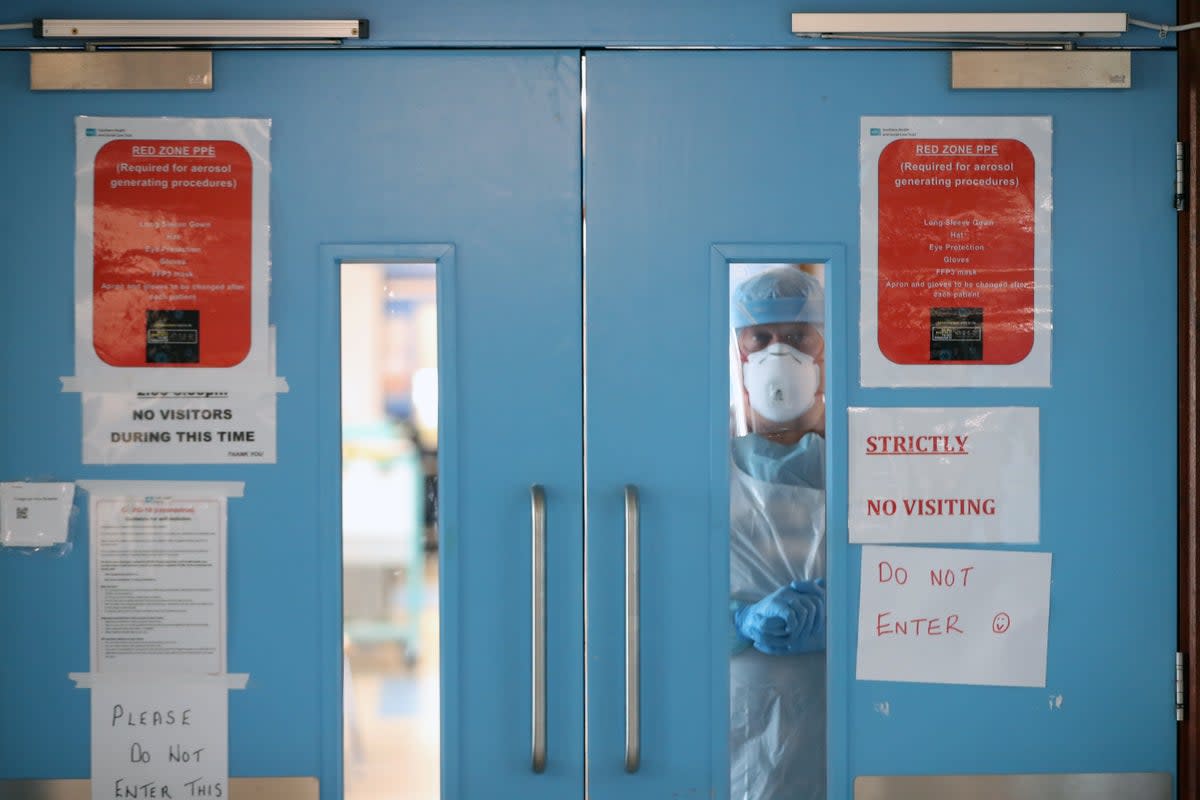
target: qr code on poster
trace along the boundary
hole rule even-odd
[[[27,520],[29,517],[29,508],[25,506],[18,506],[16,509],[16,518],[19,520]]]

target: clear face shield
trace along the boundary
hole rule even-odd
[[[783,440],[796,439],[809,432],[824,433],[824,294],[822,282],[823,264],[796,265],[735,265],[731,280],[731,404],[734,436],[752,433]]]

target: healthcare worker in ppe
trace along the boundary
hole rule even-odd
[[[767,268],[740,283],[731,295],[731,313],[747,432],[733,439],[731,474],[731,800],[823,800],[826,796],[825,607],[824,292],[819,279],[791,265]]]

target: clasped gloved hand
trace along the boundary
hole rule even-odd
[[[767,654],[782,655],[822,651],[825,647],[825,585],[823,579],[792,582],[779,588],[763,599],[734,611],[734,622],[739,635],[750,641],[755,649]]]

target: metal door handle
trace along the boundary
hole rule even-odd
[[[546,693],[545,658],[546,616],[545,543],[546,523],[545,496],[543,486],[535,484],[530,487],[531,502],[532,554],[532,686],[531,703],[532,735],[532,754],[531,765],[534,773],[541,773],[545,770],[546,756]]]
[[[625,564],[626,568],[625,601],[626,632],[625,695],[626,730],[625,735],[625,771],[631,773],[636,772],[640,764],[640,581],[639,544],[640,512],[637,488],[631,484],[624,487],[625,511]]]

